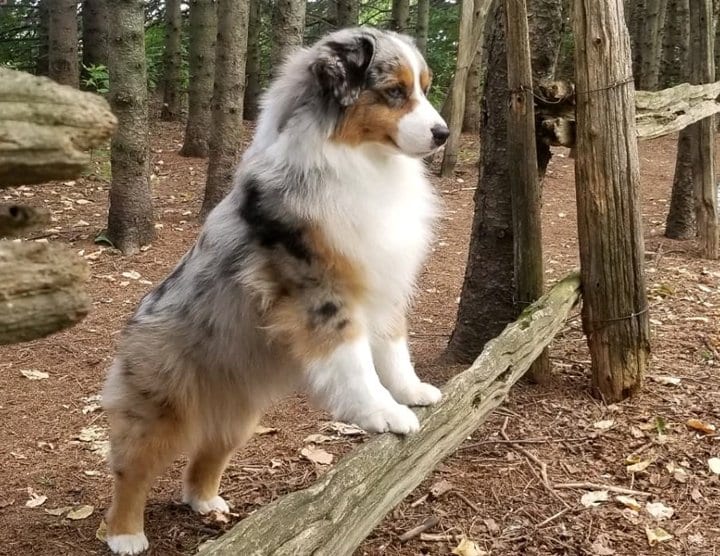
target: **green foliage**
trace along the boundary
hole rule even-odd
[[[84,74],[85,76],[82,80],[82,84],[85,89],[100,94],[105,94],[109,92],[109,75],[107,66],[103,65],[92,65],[88,66],[83,64]]]
[[[38,6],[38,0],[10,0],[5,3],[0,3],[0,65],[14,69],[31,72],[35,70],[39,54],[40,40],[40,31],[41,27]]]
[[[428,34],[427,61],[433,72],[433,84],[429,96],[432,103],[437,107],[442,104],[449,91],[455,72],[457,45],[458,45],[459,3],[442,0],[433,0],[430,7],[429,30]]]
[[[163,60],[165,37],[165,31],[162,23],[156,23],[146,28],[145,37],[146,66],[147,74],[148,89],[154,91],[162,81],[163,71]]]

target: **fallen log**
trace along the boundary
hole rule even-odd
[[[434,407],[418,410],[422,424],[421,431],[403,438],[390,434],[377,436],[350,454],[311,487],[285,496],[252,514],[200,552],[201,556],[257,555],[270,556],[307,554],[335,556],[349,555],[394,506],[410,493],[441,460],[450,454],[483,423],[493,409],[504,401],[511,388],[559,331],[580,295],[579,275],[574,274],[565,278],[525,311],[496,338],[490,341],[470,368],[451,379],[444,387],[442,401]]]
[[[86,263],[67,247],[35,242],[22,242],[0,241],[0,345],[16,343],[37,339],[70,326],[78,322],[90,311],[90,300],[84,290],[84,284],[90,275]]]
[[[103,97],[58,84],[49,79],[0,67],[0,187],[39,183],[53,179],[66,179],[79,175],[90,160],[90,155],[84,151],[103,145],[110,138],[118,122]]]

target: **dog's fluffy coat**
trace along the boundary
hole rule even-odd
[[[148,548],[142,525],[145,499],[154,477],[182,450],[191,455],[184,482],[184,500],[200,513],[229,510],[218,491],[221,473],[234,450],[250,437],[264,408],[274,399],[295,388],[303,388],[319,406],[370,431],[413,432],[420,424],[408,405],[427,405],[440,400],[440,391],[416,378],[406,343],[405,313],[417,274],[429,244],[436,203],[419,158],[433,151],[447,136],[447,127],[425,97],[430,78],[427,66],[408,37],[364,28],[339,31],[291,57],[266,95],[255,138],[238,171],[234,188],[210,215],[196,242],[170,275],[144,298],[125,330],[102,397],[110,422],[111,464],[115,480],[113,502],[107,516],[108,543],[113,551],[132,555]]]

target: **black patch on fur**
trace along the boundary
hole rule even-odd
[[[375,40],[370,34],[362,34],[344,42],[332,41],[327,42],[322,49],[316,61],[310,67],[323,93],[332,98],[343,107],[350,106],[355,102],[366,85],[366,75],[375,53]]]
[[[318,315],[326,320],[331,318],[337,314],[339,310],[339,308],[337,304],[331,301],[327,301],[315,310]]]
[[[350,322],[350,320],[348,319],[342,319],[337,323],[336,328],[338,331],[342,331]]]
[[[187,261],[191,257],[188,253],[175,268],[155,289],[145,296],[141,305],[142,308],[146,314],[153,314],[156,304],[162,299],[165,294],[173,285],[178,279],[183,272]],[[145,300],[147,300],[147,304],[145,304]]]
[[[240,216],[247,222],[251,236],[262,246],[266,248],[282,247],[290,255],[309,264],[313,258],[311,251],[303,240],[304,233],[302,227],[293,225],[281,220],[274,215],[264,206],[258,182],[251,178],[245,185],[245,197],[239,209]]]

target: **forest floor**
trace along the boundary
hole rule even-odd
[[[518,384],[505,404],[470,438],[390,514],[358,549],[356,555],[449,554],[463,534],[491,555],[710,555],[720,551],[720,479],[709,470],[708,459],[720,456],[720,436],[711,430],[708,435],[688,426],[689,418],[720,427],[720,263],[700,260],[695,242],[666,241],[662,235],[669,200],[675,157],[674,136],[640,144],[648,288],[650,292],[653,354],[646,386],[635,398],[609,406],[590,396],[589,354],[576,314],[551,346],[554,379],[546,386]],[[204,183],[205,161],[177,156],[181,125],[157,123],[152,134],[152,166],[159,236],[149,249],[129,258],[92,243],[106,219],[108,187],[106,157],[99,156],[91,174],[70,182],[3,191],[5,198],[46,205],[54,211],[54,228],[33,236],[70,244],[91,264],[92,313],[76,327],[40,341],[0,349],[0,555],[108,554],[95,533],[109,502],[111,481],[103,455],[106,421],[96,402],[121,328],[143,294],[168,273],[199,232],[196,220]],[[233,460],[222,482],[222,494],[235,510],[229,525],[200,518],[180,503],[181,460],[159,479],[151,494],[145,521],[153,556],[189,555],[235,522],[279,496],[311,484],[326,468],[300,456],[309,434],[324,433],[323,449],[339,458],[364,438],[335,435],[327,430],[328,415],[310,409],[299,395],[283,401],[262,419],[269,432],[255,437]],[[411,346],[420,376],[438,385],[463,368],[437,363],[452,329],[464,271],[477,175],[477,145],[467,136],[455,178],[434,180],[445,207],[434,252],[425,268],[410,325]],[[553,282],[578,265],[572,160],[559,148],[547,173],[544,208],[545,259],[548,282]],[[631,501],[617,501],[614,492],[594,506],[582,495],[605,488],[561,488],[557,484],[586,482],[638,490],[636,511]],[[418,537],[402,545],[397,537],[432,515],[439,517],[434,540]],[[538,465],[515,448],[522,447],[547,465],[550,493],[541,479]],[[448,481],[453,489],[439,497],[425,496],[440,481]],[[665,540],[650,539],[658,526],[673,537]],[[47,378],[29,380],[27,371],[47,372]],[[502,441],[501,429],[517,444]]]

